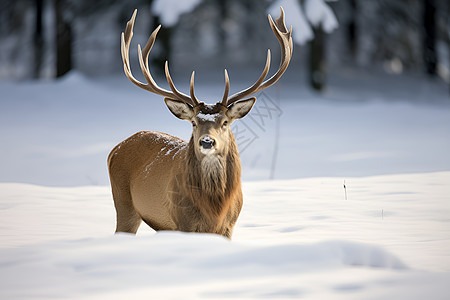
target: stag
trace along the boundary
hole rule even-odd
[[[111,184],[117,219],[116,232],[136,233],[142,220],[155,230],[175,230],[187,232],[215,233],[230,238],[243,204],[243,197],[241,187],[241,168],[238,149],[230,124],[248,114],[256,101],[255,97],[248,97],[274,84],[287,69],[292,55],[293,47],[291,36],[292,28],[288,31],[284,19],[284,12],[281,7],[281,16],[274,21],[268,14],[269,23],[281,46],[281,61],[277,72],[266,80],[270,65],[270,49],[267,53],[266,65],[258,80],[251,86],[239,92],[229,96],[230,85],[227,70],[225,70],[225,90],[222,100],[215,104],[207,104],[199,100],[194,93],[194,71],[190,81],[190,95],[180,92],[175,86],[170,75],[167,60],[165,64],[165,74],[171,91],[159,87],[151,75],[149,70],[148,57],[161,25],[154,30],[143,50],[138,44],[138,53],[141,70],[147,83],[142,83],[132,75],[129,59],[129,49],[137,10],[133,14],[121,36],[121,50],[125,74],[132,83],[141,88],[164,97],[165,104],[173,115],[192,124],[192,135],[189,142],[168,134],[149,131],[141,131],[128,138],[115,147],[108,156],[108,164]]]

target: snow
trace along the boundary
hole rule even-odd
[[[198,118],[203,121],[214,122],[215,122],[217,118],[218,118],[220,114],[219,113],[209,114],[199,113],[195,116]]]
[[[200,4],[203,0],[154,0],[152,6],[152,10],[155,14],[159,16],[163,26],[171,27],[177,24],[180,16],[185,13],[187,13],[195,9],[196,6]]]
[[[445,171],[450,169],[450,140],[448,132],[450,121],[447,87],[413,77],[405,79],[398,76],[370,76],[343,70],[339,72],[340,82],[331,73],[328,90],[322,95],[315,94],[297,82],[302,75],[293,65],[286,73],[278,97],[275,87],[262,92],[249,115],[231,124],[239,146],[244,180],[260,180],[269,179],[273,163],[275,179],[289,179],[313,177],[355,177],[388,174]],[[14,82],[0,81],[2,96],[0,103],[0,135],[2,139],[0,146],[0,182],[18,182],[56,186],[109,185],[105,159],[111,149],[126,138],[142,130],[166,132],[188,141],[192,130],[190,123],[173,117],[160,97],[135,87],[123,75],[102,79],[91,78],[75,73],[60,81],[45,81],[38,83],[31,81]],[[204,70],[199,72],[197,91],[209,103],[221,98],[223,87],[222,73]],[[247,87],[260,70],[233,70],[233,92]],[[188,91],[190,86],[179,84],[179,90]],[[277,121],[280,127],[278,136],[276,131]],[[275,162],[273,157],[277,149],[278,153]]]
[[[306,0],[303,9],[299,2],[300,1],[283,0],[277,0],[268,8],[268,12],[276,19],[279,15],[279,6],[283,7],[284,11],[288,13],[285,14],[285,22],[288,29],[292,26],[293,28],[293,41],[297,44],[303,45],[314,37],[312,30],[309,23],[314,27],[318,27],[321,26],[326,33],[330,33],[338,28],[338,22],[331,8],[322,0]]]
[[[123,75],[104,78],[90,78],[76,72],[59,81],[0,81],[1,96],[0,105],[0,299],[144,299],[177,299],[182,295],[187,299],[233,298],[237,299],[286,298],[322,299],[447,299],[450,294],[450,254],[450,158],[450,109],[447,85],[417,76],[396,76],[341,69],[338,75],[330,73],[328,88],[324,94],[315,94],[302,85],[304,74],[293,65],[286,73],[279,88],[270,88],[259,95],[251,114],[232,124],[238,139],[243,170],[244,207],[235,229],[232,241],[213,235],[172,232],[155,233],[144,224],[136,236],[114,235],[115,213],[107,175],[106,159],[110,149],[139,130],[157,130],[188,140],[192,129],[189,123],[174,118],[160,97],[136,88]],[[201,70],[196,88],[203,99],[220,99],[223,91],[222,72]],[[259,70],[233,70],[233,90],[244,89]],[[185,143],[169,142],[161,155],[174,155]],[[274,165],[274,180],[267,181]],[[189,91],[187,82],[180,90]]]
[[[114,212],[109,187],[52,188],[22,184],[0,183],[1,220],[0,275],[0,297],[6,299],[46,299],[50,298],[101,299],[146,298],[175,299],[181,295],[189,299],[231,298],[236,299],[275,298],[336,299],[422,299],[427,296],[436,299],[445,299],[449,296],[450,263],[448,250],[450,245],[449,218],[450,172],[347,178],[348,200],[345,200],[341,180],[336,178],[313,178],[281,181],[245,182],[243,187],[245,198],[243,211],[235,229],[233,242],[215,235],[168,232],[154,233],[143,224],[137,236],[122,234],[114,236]]]
[[[326,33],[330,33],[338,27],[338,23],[336,17],[330,7],[322,0],[306,0],[305,5],[305,13],[308,19],[313,26],[317,27],[321,26]]]
[[[154,132],[152,133],[156,136],[156,140],[160,143],[164,143],[165,147],[162,148],[158,154],[159,155],[163,153],[164,153],[165,156],[172,154],[172,159],[174,159],[177,154],[182,150],[186,148],[187,146],[187,142],[174,137],[168,134],[163,133],[159,132]]]

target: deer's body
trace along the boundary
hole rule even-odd
[[[155,230],[177,230],[191,232],[216,233],[230,238],[243,203],[241,187],[241,168],[238,150],[234,136],[230,129],[230,123],[243,117],[250,111],[256,101],[254,97],[243,99],[274,84],[287,69],[292,55],[292,38],[284,23],[284,13],[281,8],[281,16],[274,21],[269,14],[269,23],[281,46],[281,61],[278,71],[265,81],[270,65],[270,51],[268,51],[265,68],[257,81],[250,87],[228,97],[229,87],[228,73],[225,69],[225,91],[222,101],[212,105],[199,101],[194,94],[194,72],[192,73],[190,85],[190,95],[184,94],[177,90],[170,76],[167,61],[165,67],[166,77],[171,91],[159,87],[151,76],[148,63],[148,57],[160,27],[152,33],[144,49],[138,46],[139,60],[142,71],[147,83],[145,84],[135,79],[131,72],[129,58],[129,48],[136,14],[136,10],[122,35],[121,48],[125,74],[136,86],[165,97],[164,101],[171,112],[180,119],[189,121],[193,127],[192,138],[187,142],[167,134],[152,132],[139,132],[122,142],[112,150],[108,158],[108,165],[117,218],[116,232],[136,232],[142,220]]]
[[[190,151],[194,151],[192,144],[173,136],[157,132],[146,132],[142,131],[135,134],[121,143],[112,150],[108,159],[109,170],[117,214],[117,226],[116,231],[135,233],[142,220],[155,230],[177,230],[189,232],[209,232],[231,237],[232,229],[239,215],[243,203],[240,181],[240,163],[236,145],[232,149],[226,157],[205,162],[187,159]],[[129,155],[134,153],[139,153],[139,155]]]

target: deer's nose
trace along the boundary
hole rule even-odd
[[[208,136],[204,136],[200,141],[200,145],[205,149],[211,149],[214,145],[215,144],[215,140]]]

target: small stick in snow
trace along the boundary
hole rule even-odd
[[[344,184],[343,184],[345,195],[345,200],[347,200],[347,194],[345,181],[344,179]]]

